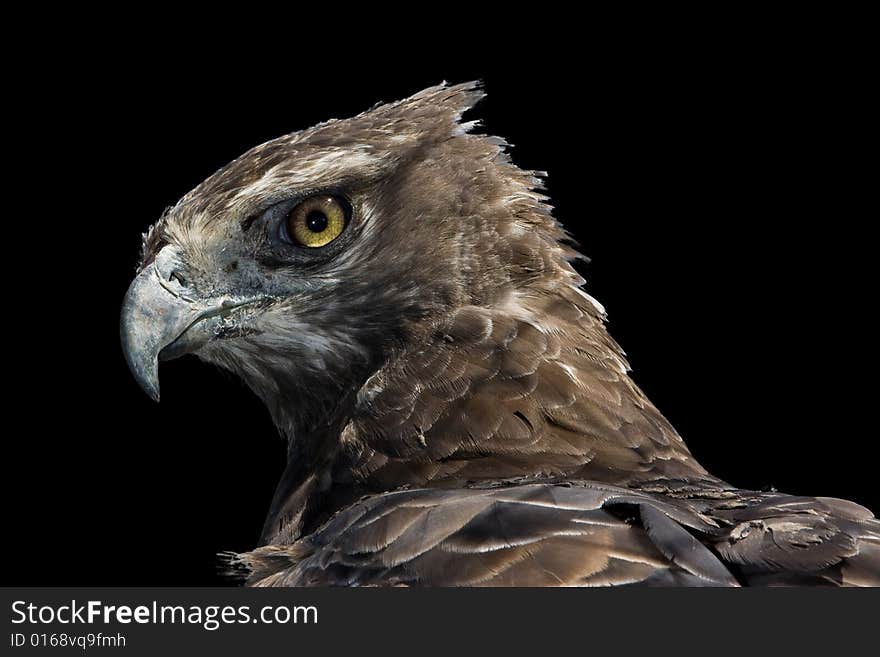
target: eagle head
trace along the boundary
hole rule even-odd
[[[470,133],[460,116],[483,95],[476,83],[431,87],[403,101],[382,105],[348,120],[334,120],[258,145],[211,176],[181,199],[145,234],[140,268],[125,297],[121,321],[123,347],[133,375],[152,398],[159,399],[158,362],[190,353],[236,373],[264,400],[282,430],[289,433],[299,424],[324,421],[350,403],[367,378],[396,352],[425,340],[439,319],[461,305],[490,303],[516,278],[529,278],[564,250],[548,232],[559,231],[535,190],[538,178],[509,164],[502,140]]]

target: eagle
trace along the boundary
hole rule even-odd
[[[484,95],[480,83],[433,86],[399,102],[378,105],[350,119],[329,121],[258,145],[209,177],[170,208],[144,236],[141,263],[122,304],[120,338],[129,367],[142,388],[158,402],[158,361],[190,354],[234,373],[263,401],[287,443],[287,463],[254,551],[228,556],[252,586],[659,586],[880,585],[880,522],[861,505],[838,499],[739,489],[711,475],[696,461],[677,432],[632,380],[624,354],[606,330],[604,311],[572,264],[581,254],[551,211],[541,173],[515,166],[502,139],[478,133],[462,116]]]

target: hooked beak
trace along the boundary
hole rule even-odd
[[[122,346],[128,366],[138,383],[154,401],[159,401],[158,360],[172,359],[197,350],[217,335],[225,317],[233,310],[250,302],[238,302],[228,297],[201,300],[188,289],[175,274],[178,264],[176,249],[168,246],[160,251],[153,262],[141,270],[129,287],[122,305],[120,327]]]

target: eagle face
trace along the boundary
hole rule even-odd
[[[259,145],[213,175],[173,206],[144,237],[142,265],[126,297],[122,317],[122,338],[130,367],[145,390],[158,401],[157,361],[191,353],[239,374],[267,404],[279,425],[292,425],[291,413],[325,417],[395,349],[434,317],[487,285],[470,286],[477,274],[478,250],[494,248],[486,224],[460,219],[484,211],[485,193],[470,182],[498,158],[499,145],[465,137],[467,128],[459,123],[460,114],[482,95],[471,85],[431,88],[405,101],[380,107],[346,121],[333,121]]]

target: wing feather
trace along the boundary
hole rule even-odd
[[[547,483],[499,485],[465,489],[415,489],[371,496],[340,512],[314,534],[288,546],[267,546],[237,558],[251,568],[251,585],[570,586],[644,585],[649,586],[713,586],[818,584],[852,586],[877,586],[880,569],[880,523],[861,507],[842,501],[743,491],[670,486],[663,492],[622,488],[596,482]]]

